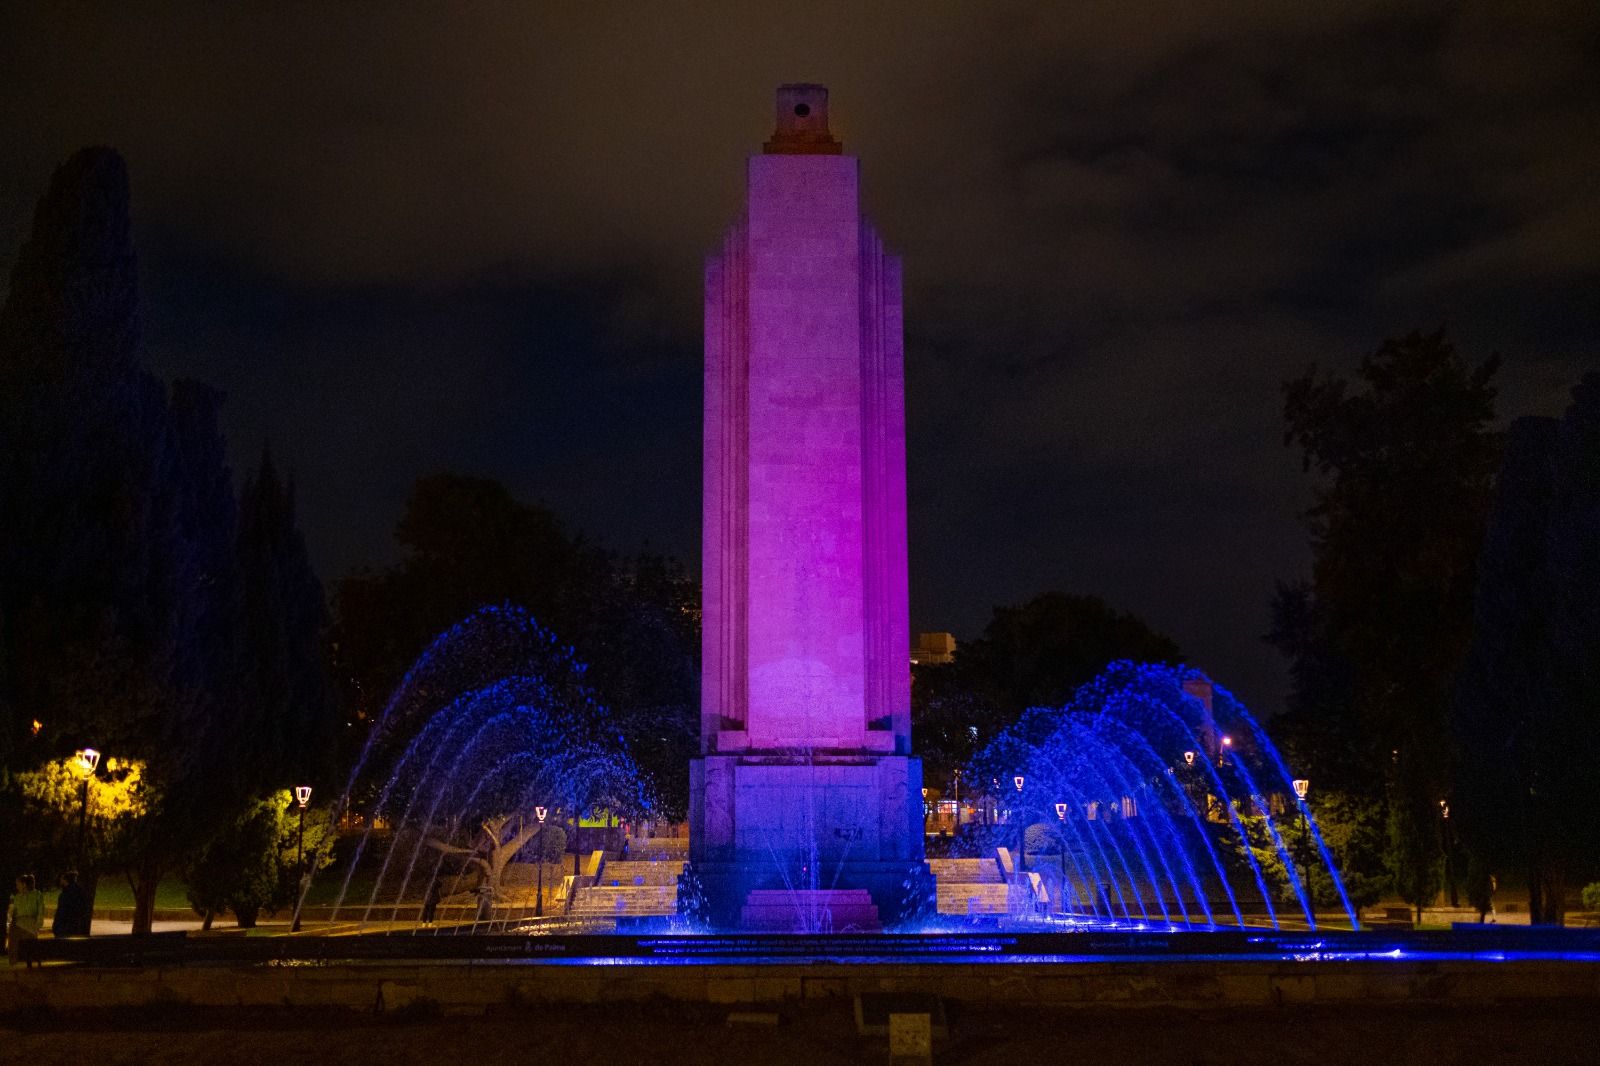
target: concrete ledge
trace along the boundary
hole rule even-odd
[[[927,994],[977,1004],[1074,1006],[1191,1007],[1367,1002],[1491,1002],[1600,998],[1600,966],[1581,962],[1543,961],[1351,962],[1273,963],[1059,964],[572,966],[505,963],[344,964],[320,966],[203,966],[106,969],[66,965],[0,972],[0,1015],[39,1010],[190,1004],[201,1006],[320,1006],[356,1010],[399,1009],[423,1000],[448,1013],[481,1013],[496,1005],[530,1003],[594,1003],[663,1000],[724,1005],[765,1004],[847,997],[863,993]]]

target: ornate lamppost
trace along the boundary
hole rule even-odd
[[[1014,776],[1013,780],[1018,796],[1017,812],[1019,817],[1018,840],[1019,872],[1026,872],[1026,844],[1025,840],[1026,826],[1026,817],[1022,810],[1021,798],[1026,778],[1021,774]]]
[[[1060,892],[1060,905],[1062,912],[1066,913],[1067,865],[1067,844],[1065,836],[1065,819],[1068,806],[1067,802],[1058,802],[1054,805],[1061,827],[1059,834],[1061,887]]]
[[[1309,873],[1309,835],[1307,813],[1307,798],[1309,791],[1309,779],[1296,779],[1291,783],[1298,800],[1301,828],[1301,840],[1300,845],[1302,876],[1308,896],[1310,892]]]
[[[1458,906],[1459,899],[1454,876],[1453,847],[1450,831],[1450,808],[1447,800],[1441,799],[1439,803],[1441,814],[1441,838],[1444,854],[1444,871],[1447,893],[1451,907]]]
[[[97,749],[85,747],[74,754],[73,765],[81,777],[80,806],[80,821],[77,845],[77,865],[82,872],[84,860],[89,782],[96,770],[100,759],[100,754]]]
[[[961,774],[960,768],[952,772],[952,781],[955,810],[953,836],[959,836],[961,821],[961,817],[959,797],[959,785]]]
[[[539,834],[539,842],[537,850],[537,880],[535,917],[543,917],[543,875],[545,847],[542,835],[548,811],[547,807],[541,805],[534,808],[535,814],[540,827]]]
[[[297,897],[291,932],[299,932],[301,928],[301,906],[305,889],[306,878],[303,863],[303,841],[305,812],[313,791],[312,786],[306,785],[297,785],[293,790],[297,805],[298,813],[296,872]]]

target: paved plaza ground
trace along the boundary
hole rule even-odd
[[[362,1063],[589,1062],[674,1065],[695,1063],[823,1066],[889,1061],[885,1039],[858,1036],[848,1001],[785,1008],[776,1027],[729,1023],[729,1009],[675,1004],[594,1007],[510,1008],[483,1017],[383,1016],[336,1011],[159,1009],[134,1012],[73,1012],[0,1021],[0,1061],[31,1066],[187,1063],[268,1064]],[[935,1064],[1091,1063],[1095,1066],[1330,1066],[1334,1064],[1592,1064],[1600,1060],[1593,1002],[1554,1001],[1493,1010],[1450,1006],[1352,1006],[1227,1010],[1120,1009],[1007,1011],[950,1006],[950,1037],[935,1043]]]

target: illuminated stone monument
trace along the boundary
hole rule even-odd
[[[826,88],[788,84],[777,91],[777,129],[762,154],[748,159],[746,209],[706,264],[705,294],[704,511],[702,754],[691,767],[691,874],[714,922],[752,926],[846,927],[895,920],[924,889],[920,761],[911,757],[901,268],[860,212],[858,163],[829,132]]]

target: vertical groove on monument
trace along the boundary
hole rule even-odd
[[[840,930],[896,920],[920,905],[930,889],[922,855],[920,762],[910,756],[902,305],[900,267],[859,210],[859,165],[828,131],[826,89],[794,84],[778,90],[777,130],[761,154],[748,160],[746,209],[706,265],[702,754],[691,766],[691,864],[684,897],[700,897],[706,917],[720,925]]]
[[[745,476],[748,414],[744,252],[745,226],[742,219],[728,231],[722,255],[708,257],[706,270],[704,419],[707,429],[704,459],[704,542],[703,613],[715,620],[704,627],[702,736],[743,725],[747,700],[743,639],[745,612],[747,482]]]

